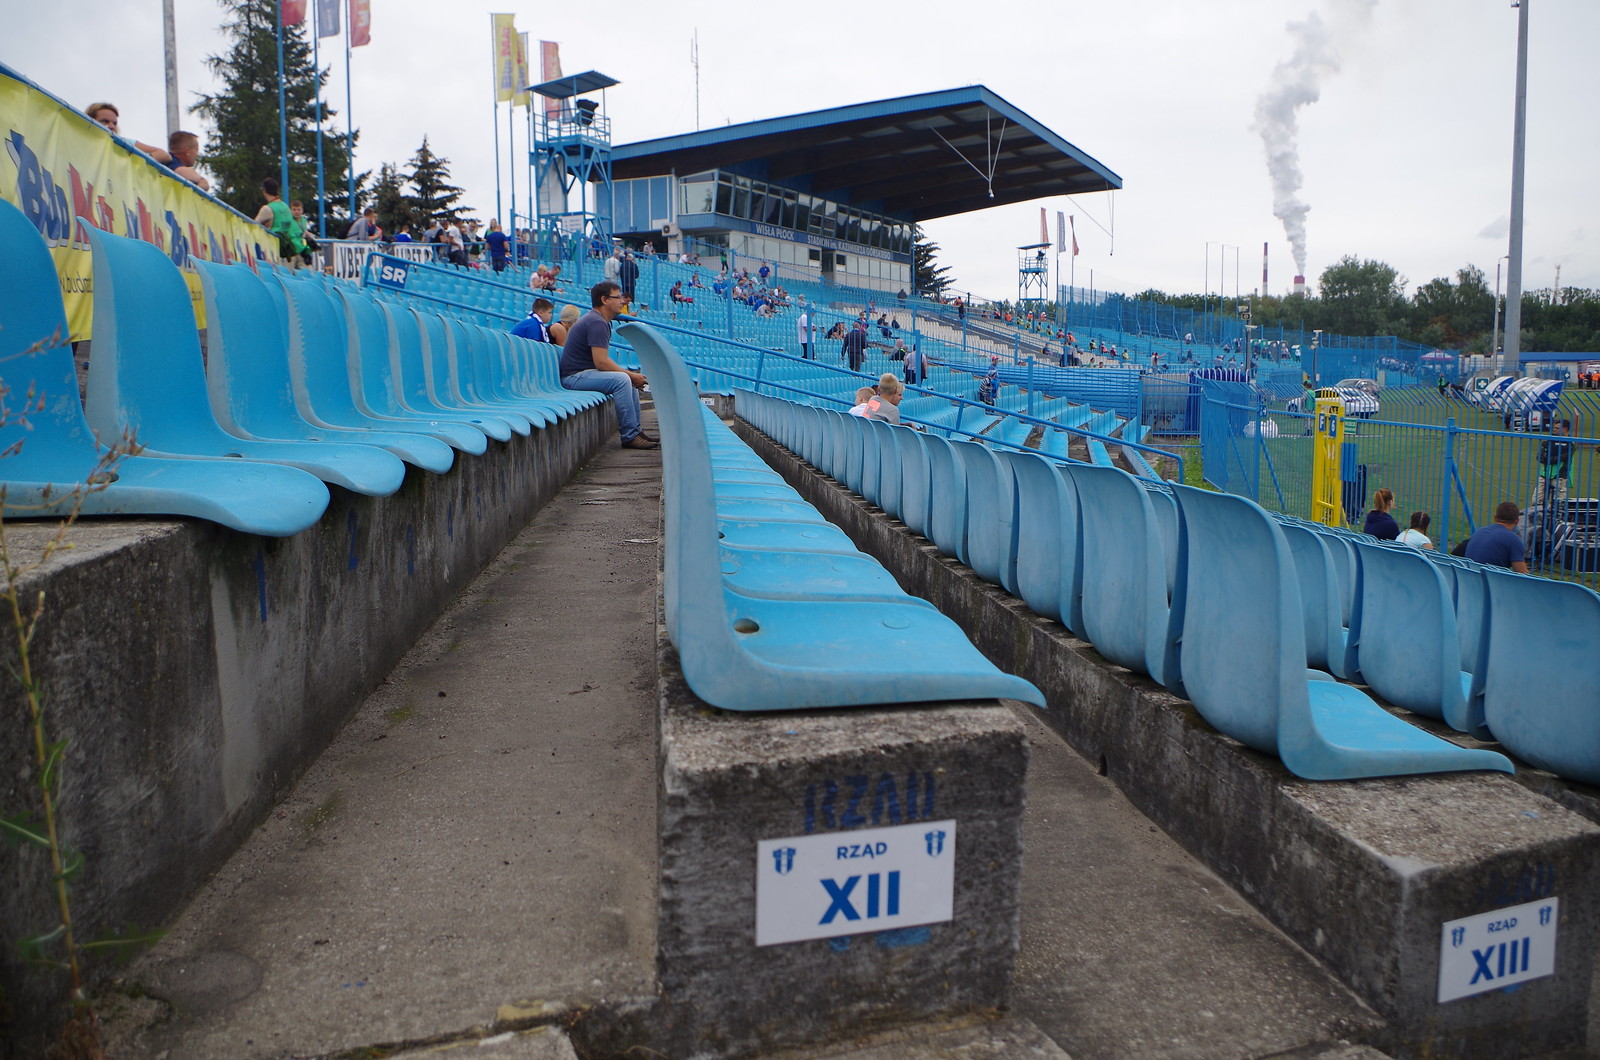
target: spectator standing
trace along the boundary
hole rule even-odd
[[[850,329],[843,337],[841,355],[849,364],[851,371],[860,372],[864,362],[867,344],[867,334],[864,322],[858,322],[856,326]]]
[[[497,273],[504,271],[509,263],[509,248],[510,240],[503,231],[498,219],[492,219],[489,224],[489,229],[484,237],[484,241],[488,247],[493,271]]]
[[[1380,488],[1374,493],[1372,510],[1367,513],[1362,532],[1381,540],[1394,540],[1399,536],[1400,528],[1391,513],[1394,503],[1394,497],[1392,491],[1386,488]]]
[[[392,236],[392,242],[397,243],[413,243],[415,241],[410,231],[410,223],[403,223],[399,226],[399,230]]]
[[[1514,501],[1504,501],[1497,506],[1493,522],[1477,529],[1465,542],[1464,556],[1480,563],[1508,568],[1519,573],[1528,573],[1523,540],[1515,531],[1522,513]]]
[[[210,182],[194,168],[199,158],[199,137],[191,132],[179,130],[170,134],[168,149],[169,160],[167,164],[174,174],[188,181],[204,191],[210,191]]]
[[[346,239],[361,241],[378,241],[382,235],[382,230],[377,221],[377,210],[372,207],[367,207],[363,212],[361,217],[352,223],[347,233]]]
[[[797,336],[803,359],[813,359],[811,348],[812,340],[809,307],[801,304],[801,311],[797,320]]]
[[[1431,517],[1425,511],[1416,511],[1411,513],[1408,528],[1401,531],[1396,539],[1398,543],[1408,545],[1420,549],[1431,549],[1435,546],[1426,533],[1431,523]]]
[[[618,271],[619,276],[618,283],[626,304],[630,305],[635,301],[637,281],[639,276],[640,270],[634,255],[630,252],[624,252],[619,262]]]
[[[918,346],[912,346],[906,355],[904,369],[906,383],[910,385],[916,385],[922,380],[924,368],[923,356]]]
[[[120,136],[119,128],[120,114],[116,106],[108,102],[96,102],[85,109],[89,117],[113,134]],[[156,146],[133,140],[135,147],[163,165],[170,165],[172,161],[170,153]]]
[[[321,248],[310,232],[308,223],[304,215],[304,207],[302,201],[296,199],[290,203],[290,208],[293,227],[293,234],[298,236],[305,248],[299,258],[308,266],[313,264],[313,252]]]
[[[278,182],[273,178],[268,177],[261,182],[260,187],[266,201],[255,217],[255,221],[277,237],[280,259],[290,262],[292,267],[297,267],[305,250],[305,243],[296,235],[291,211],[281,198]]]
[[[461,228],[458,222],[452,219],[448,221],[443,233],[443,238],[446,248],[446,255],[449,262],[460,267],[466,267],[468,263],[465,239]]]
[[[622,251],[620,247],[614,247],[610,256],[605,260],[603,271],[603,278],[607,281],[620,284],[621,255]]]
[[[571,327],[564,343],[559,365],[561,384],[568,389],[607,393],[615,402],[623,448],[647,450],[658,448],[659,443],[641,431],[639,391],[646,386],[646,378],[642,373],[621,368],[609,355],[613,322],[624,310],[624,297],[619,286],[611,281],[601,281],[590,290],[592,310]]]
[[[1541,442],[1538,457],[1539,467],[1531,507],[1538,513],[1546,530],[1562,518],[1567,496],[1573,443],[1567,439],[1570,429],[1570,420],[1563,418],[1551,421],[1551,437]]]
[[[977,396],[979,401],[987,405],[993,406],[997,400],[999,387],[998,374],[999,359],[997,355],[991,355],[991,363],[988,372],[982,377]]]

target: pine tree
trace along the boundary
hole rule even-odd
[[[414,234],[421,231],[419,214],[414,196],[407,194],[405,187],[405,179],[397,166],[391,163],[385,163],[380,166],[379,174],[373,188],[372,205],[378,210],[378,223],[385,233],[391,235],[398,233],[402,225],[410,225]]]
[[[914,268],[913,279],[916,293],[925,296],[941,297],[954,281],[949,275],[950,267],[936,263],[935,258],[940,249],[938,244],[929,240],[920,224],[914,226]]]
[[[264,177],[280,178],[280,154],[276,22],[279,0],[217,0],[229,17],[223,27],[234,42],[226,55],[207,57],[207,64],[223,85],[216,95],[203,95],[191,109],[214,126],[203,164],[217,177],[213,188],[220,199],[249,216],[254,216],[264,201],[258,186]],[[322,126],[324,184],[329,233],[341,232],[347,223],[349,157],[343,132],[328,125],[336,113],[327,103],[327,70],[314,71],[304,23],[283,28],[284,76],[288,132],[289,187],[282,190],[284,200],[303,200],[307,218],[314,223],[319,214],[316,193],[317,123],[315,84],[323,85]]]
[[[410,161],[409,180],[415,190],[412,199],[415,224],[425,227],[441,220],[459,221],[463,215],[470,215],[471,209],[457,204],[463,193],[461,188],[449,183],[449,160],[432,153],[426,135],[421,145]]]

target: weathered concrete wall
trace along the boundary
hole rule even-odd
[[[891,708],[736,714],[708,707],[684,683],[671,644],[660,637],[661,701],[659,718],[660,826],[658,954],[661,1000],[647,1036],[652,1049],[674,1057],[756,1056],[766,1049],[844,1041],[872,1030],[941,1015],[984,1012],[1006,1004],[1019,941],[1022,813],[1029,751],[1018,716],[994,701]],[[862,828],[954,819],[954,917],[947,922],[883,932],[839,920],[839,937],[755,946],[758,841],[826,833],[845,843]],[[870,861],[842,862],[839,874],[871,872]]]
[[[1188,702],[1103,659],[1091,647],[946,556],[925,540],[740,421],[735,430],[815,506],[893,573],[907,591],[929,600],[957,622],[998,666],[1035,682],[1049,699],[1046,721],[1126,792],[1139,809],[1199,856],[1391,1021],[1397,1055],[1422,1057],[1520,1057],[1583,1044],[1600,900],[1600,829],[1528,787],[1502,774],[1452,774],[1329,784],[1301,782],[1272,757],[1250,750],[1210,728]],[[1515,988],[1437,1003],[1441,926],[1448,921],[1553,896],[1561,898],[1556,973]]]
[[[328,512],[316,526],[289,539],[262,538],[197,521],[84,519],[70,534],[75,546],[26,579],[26,592],[46,591],[46,610],[30,654],[49,697],[49,734],[68,741],[61,794],[62,838],[87,859],[72,895],[80,939],[161,927],[263,817],[437,615],[616,429],[610,404],[458,461],[444,476],[410,469],[401,490],[388,498],[363,497],[335,488]],[[48,1022],[64,994],[58,976],[25,970],[16,959],[15,940],[54,922],[45,888],[49,873],[39,853],[0,846],[0,1054],[33,1055],[20,1043]],[[22,723],[16,683],[8,678],[0,746],[0,813],[34,806],[32,752]],[[35,547],[46,529],[12,524],[13,546]],[[4,637],[0,656],[15,661],[15,638]]]

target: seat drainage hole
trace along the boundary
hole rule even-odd
[[[753,634],[759,631],[759,624],[753,620],[748,618],[740,618],[735,621],[733,625],[734,632],[744,634]]]
[[[1097,775],[1104,777],[1108,775],[1108,764],[1107,759],[1104,755],[1100,755],[1098,763]]]

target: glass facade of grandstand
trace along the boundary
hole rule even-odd
[[[724,170],[713,170],[680,177],[666,176],[615,180],[609,203],[601,192],[600,210],[610,216],[614,234],[632,240],[652,239],[671,253],[728,249],[743,267],[756,260],[773,264],[781,278],[785,273],[866,288],[895,291],[910,288],[913,234],[910,223]]]

